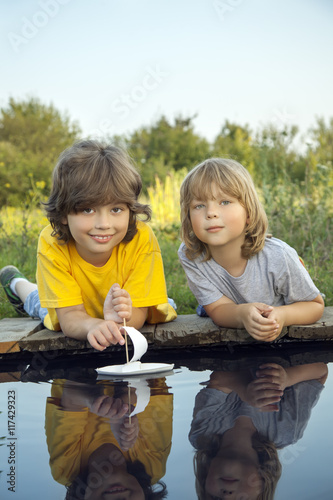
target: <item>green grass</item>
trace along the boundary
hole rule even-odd
[[[0,238],[0,269],[5,266],[10,264],[15,266],[31,281],[35,282],[36,264],[36,259],[37,237],[34,242],[30,241],[27,243],[22,237],[22,235],[17,236],[13,235],[10,239],[4,238]],[[17,315],[14,309],[9,302],[3,289],[0,286],[0,318],[9,317],[16,317]]]
[[[197,302],[195,298],[188,287],[185,274],[178,258],[178,249],[181,242],[180,238],[176,236],[179,232],[175,232],[174,237],[170,237],[170,235],[166,235],[161,231],[154,231],[157,237],[160,245],[162,255],[167,286],[168,296],[174,299],[177,305],[177,314],[191,314],[195,313]]]

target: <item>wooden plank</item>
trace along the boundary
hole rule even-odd
[[[18,343],[20,349],[32,352],[41,351],[61,350],[66,349],[70,350],[81,349],[92,349],[88,342],[73,339],[67,337],[61,332],[56,332],[43,328],[43,329],[20,339]],[[149,344],[154,342],[155,325],[145,325],[140,330],[146,337]],[[131,341],[129,339],[129,345],[131,345]]]
[[[333,339],[333,307],[326,307],[323,314],[322,318],[316,323],[312,325],[294,325],[289,327],[288,336],[293,339],[312,340],[320,339],[321,340],[326,340]]]
[[[171,322],[157,325],[155,334],[154,343],[155,346],[173,347],[180,346],[203,346],[213,344],[224,344],[228,343],[247,344],[252,344],[258,342],[251,337],[245,329],[235,329],[218,327],[209,317],[200,317],[195,314],[191,315],[181,315]],[[279,339],[287,334],[287,328],[284,328],[279,337]]]
[[[35,320],[31,318],[5,318],[0,321],[0,353],[18,352],[21,350],[19,345],[19,341],[23,338],[28,336],[32,334],[42,327],[40,320]]]
[[[21,373],[20,371],[16,371],[14,372],[6,372],[0,373],[0,383],[17,382],[19,382],[21,379]]]

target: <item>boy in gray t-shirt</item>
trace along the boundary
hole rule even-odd
[[[273,341],[278,337],[283,327],[293,324],[311,324],[319,320],[324,310],[324,303],[321,295],[300,260],[295,250],[285,243],[275,238],[267,237],[267,217],[261,205],[251,177],[247,170],[237,162],[227,159],[214,158],[205,161],[194,168],[186,177],[182,185],[180,195],[183,242],[179,249],[179,258],[187,276],[189,287],[208,315],[219,326],[234,328],[245,328],[252,337],[258,340]]]
[[[317,403],[328,374],[327,365],[322,363],[292,366],[284,368],[278,363],[267,362],[255,369],[250,367],[234,372],[217,371],[212,373],[206,387],[197,394],[189,436],[189,440],[196,451],[194,457],[196,480],[196,487],[198,498],[258,498],[273,499],[276,486],[282,471],[278,450],[296,442],[301,439],[308,423],[313,408]],[[254,491],[256,484],[260,491]]]

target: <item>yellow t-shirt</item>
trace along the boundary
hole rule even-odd
[[[138,230],[131,242],[122,242],[114,248],[108,261],[103,267],[97,267],[85,261],[78,253],[73,240],[66,244],[61,244],[56,237],[51,237],[52,229],[49,224],[41,233],[39,240],[37,254],[37,283],[41,305],[49,310],[44,322],[45,327],[52,330],[61,330],[55,309],[83,304],[88,314],[93,317],[103,318],[103,304],[108,291],[113,284],[117,283],[129,293],[134,307],[149,307],[147,322],[152,323],[166,322],[175,319],[176,313],[167,301],[167,293],[161,252],[156,238],[150,226],[142,222],[137,223]]]
[[[112,432],[109,420],[98,416],[85,408],[80,411],[64,411],[60,404],[64,381],[59,379],[52,382],[51,397],[47,398],[46,411],[45,429],[50,459],[50,467],[53,478],[58,482],[68,486],[87,466],[90,455],[98,448],[105,443],[111,443],[120,448],[118,443]],[[122,451],[123,455],[128,462],[140,461],[145,467],[146,472],[151,475],[153,485],[166,474],[166,463],[171,450],[172,434],[173,402],[173,395],[168,393],[165,382],[160,390],[152,389],[149,403],[143,412],[137,414],[139,425],[139,434],[134,446],[127,451]],[[103,393],[113,397],[113,386],[104,385]]]

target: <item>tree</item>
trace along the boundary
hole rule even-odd
[[[252,139],[252,135],[251,131],[247,125],[243,126],[233,123],[226,120],[213,144],[213,156],[222,157],[227,157],[235,160],[244,165],[250,172],[252,175],[254,166],[253,162]]]
[[[143,127],[133,133],[127,138],[125,138],[125,145],[129,150],[132,156],[135,160],[142,177],[144,186],[150,185],[154,183],[154,179],[156,174],[163,180],[167,174],[172,170],[190,169],[198,163],[208,157],[210,153],[210,147],[208,141],[198,135],[194,132],[193,121],[194,117],[183,118],[179,116],[175,118],[174,124],[171,124],[163,115],[155,124],[150,127]]]
[[[298,133],[298,127],[293,125],[289,127],[285,126],[282,131],[277,125],[269,124],[257,132],[253,142],[254,177],[258,185],[270,185],[282,182],[289,182],[298,178],[304,178],[305,163],[293,144]]]
[[[10,98],[8,105],[0,110],[0,203],[16,204],[23,200],[27,192],[31,187],[31,181],[45,181],[46,190],[50,190],[51,174],[58,156],[64,149],[72,144],[78,137],[80,130],[76,123],[72,123],[66,115],[62,115],[52,104],[44,105],[36,97],[21,101]]]
[[[333,168],[333,117],[329,121],[327,126],[323,118],[317,118],[316,126],[310,129],[310,143],[312,143],[311,151],[313,156],[313,165],[314,169],[318,164],[328,167],[332,172]]]

